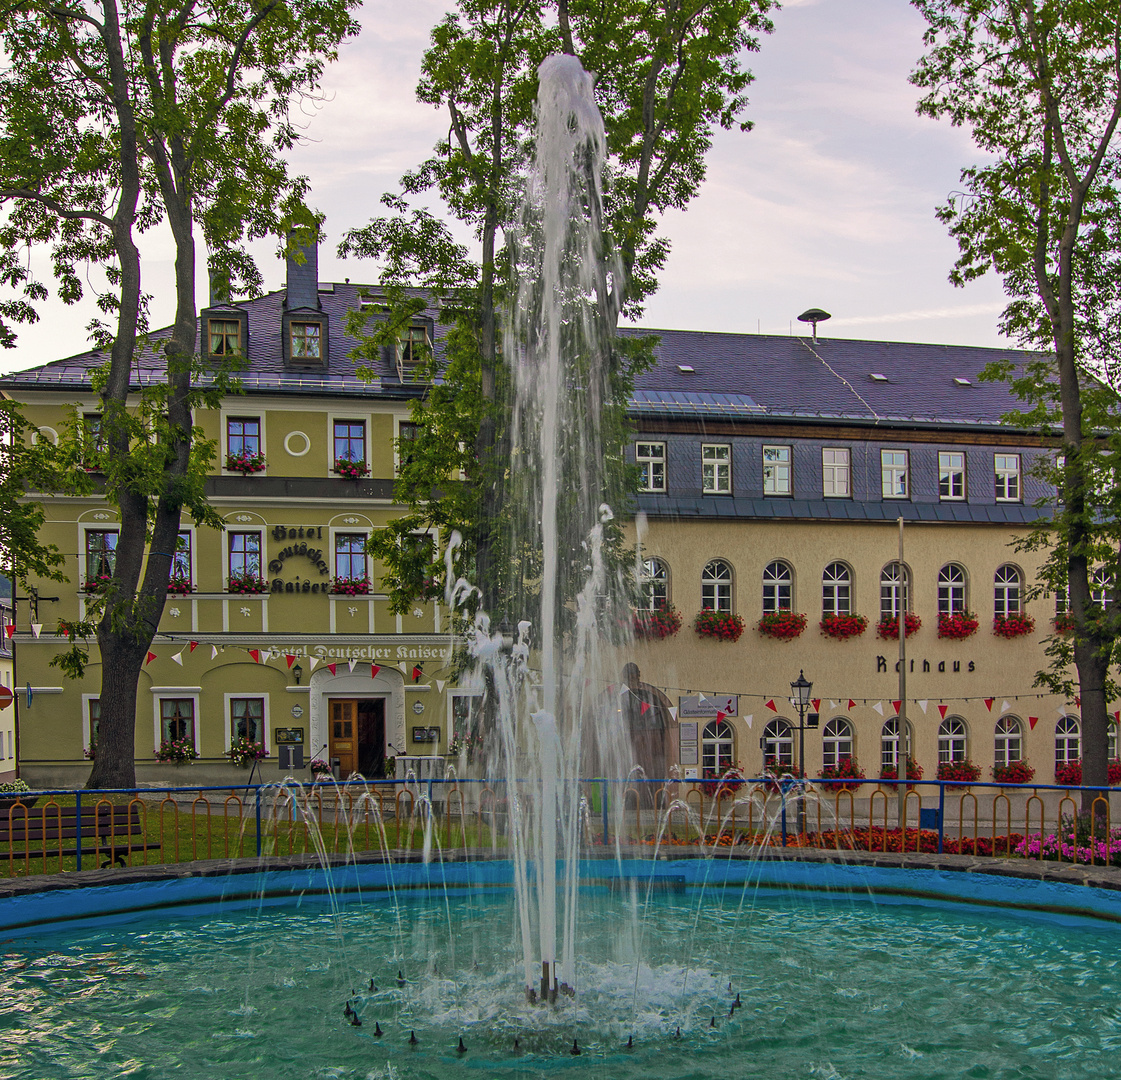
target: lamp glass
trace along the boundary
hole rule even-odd
[[[809,704],[812,687],[812,682],[805,679],[803,671],[800,671],[798,679],[790,684],[793,696],[798,705],[803,707]]]

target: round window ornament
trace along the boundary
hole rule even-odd
[[[422,714],[425,710],[425,705],[419,700],[414,702],[412,708],[414,713],[418,715]]]
[[[302,706],[297,704],[292,707],[291,712],[292,717],[298,719],[302,716],[304,711]]]
[[[284,446],[286,451],[290,456],[297,457],[305,456],[309,451],[311,447],[311,441],[308,435],[301,431],[292,431],[284,438]]]

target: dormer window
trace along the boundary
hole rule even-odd
[[[430,354],[431,342],[427,327],[423,325],[415,325],[406,328],[399,337],[396,347],[396,364],[400,381],[415,381],[418,377],[418,370],[427,360]]]
[[[242,355],[241,330],[241,325],[238,320],[208,319],[209,352],[213,356],[235,356]]]
[[[294,362],[310,362],[317,363],[321,361],[321,324],[317,322],[298,322],[292,321],[290,325],[290,356]]]

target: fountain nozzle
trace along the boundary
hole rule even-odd
[[[459,1036],[459,1042],[457,1048],[457,1052],[462,1054],[466,1052],[467,1048],[463,1041],[462,1036]]]
[[[572,1047],[570,1051],[571,1055],[577,1055],[581,1054],[581,1050],[578,1046],[578,1041],[574,1038]]]
[[[418,1041],[415,1035],[415,1031],[411,1031],[410,1035],[409,1044],[414,1046],[418,1044]]]

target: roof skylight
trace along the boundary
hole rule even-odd
[[[966,378],[962,377],[954,377],[953,381],[956,385],[966,387],[973,385],[970,380]]]
[[[889,382],[888,377],[881,373],[873,372],[869,374],[873,381],[880,382]]]
[[[677,368],[680,374],[692,374],[696,372],[693,366],[685,364],[678,364]]]

